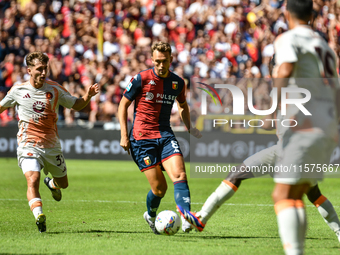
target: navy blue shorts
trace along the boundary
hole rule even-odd
[[[163,162],[173,156],[178,155],[182,155],[179,144],[175,136],[170,136],[154,139],[150,139],[136,140],[132,138],[130,141],[131,145],[130,149],[133,159],[138,166],[141,171],[142,172],[146,170],[161,164]]]

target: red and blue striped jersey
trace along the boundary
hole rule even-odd
[[[186,101],[185,94],[185,84],[182,78],[170,71],[167,78],[161,78],[155,73],[154,68],[150,68],[141,72],[132,78],[123,94],[127,99],[131,101],[135,100],[134,115],[134,120],[132,130],[132,134],[135,140],[160,138],[167,133],[172,131],[170,125],[170,117],[173,104],[176,98],[179,103],[182,103]]]

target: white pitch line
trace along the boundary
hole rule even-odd
[[[121,201],[101,200],[68,200],[64,199],[63,201],[66,202],[70,202],[74,203],[75,202],[94,203],[145,203],[145,201]],[[271,204],[243,204],[227,203],[222,204],[225,206],[248,206],[267,207],[272,207],[275,205]],[[0,201],[28,201],[25,199],[8,199],[0,198]],[[203,205],[205,203],[192,202],[191,204],[199,205]],[[49,199],[44,199],[44,201],[53,201],[55,200]],[[305,205],[308,207],[316,207],[313,205]],[[174,203],[172,202],[162,202],[163,204],[166,203]],[[332,207],[339,208],[340,208],[340,206],[334,206]]]

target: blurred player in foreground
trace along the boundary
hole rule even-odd
[[[155,67],[141,72],[134,77],[127,86],[119,106],[118,114],[121,127],[121,140],[120,144],[125,151],[131,152],[132,156],[140,171],[144,173],[151,187],[146,199],[147,210],[144,214],[144,218],[147,222],[155,234],[159,234],[155,228],[154,224],[157,210],[167,190],[167,183],[161,168],[164,168],[174,185],[174,194],[176,204],[181,206],[187,210],[190,210],[190,195],[184,163],[183,157],[177,140],[170,126],[170,117],[173,104],[176,98],[181,117],[190,134],[197,138],[201,137],[200,131],[191,126],[190,119],[189,108],[186,101],[184,80],[169,70],[172,61],[171,48],[168,43],[158,42],[152,46],[152,60]],[[133,127],[129,136],[127,128],[127,110],[133,100],[135,101],[134,110],[135,108]],[[191,229],[190,224],[186,221],[182,219],[182,230],[188,233]]]
[[[302,165],[310,163],[328,164],[331,153],[335,145],[334,141],[337,137],[336,129],[337,123],[336,106],[339,114],[339,102],[334,95],[339,95],[339,86],[337,81],[336,62],[336,57],[325,41],[310,29],[307,25],[312,13],[312,1],[289,1],[287,7],[287,17],[291,31],[276,39],[275,47],[278,66],[278,78],[307,77],[304,81],[299,80],[296,85],[301,86],[312,92],[312,100],[306,105],[306,109],[313,109],[310,119],[300,117],[296,111],[290,112],[289,118],[297,119],[301,122],[294,131],[277,126],[279,141],[277,145],[262,151],[245,160],[243,165],[238,166],[238,172],[230,174],[207,200],[199,213],[195,214],[179,208],[181,212],[198,230],[202,231],[207,221],[218,208],[235,193],[242,180],[254,177],[253,173],[240,172],[241,167],[249,166],[274,165],[276,160],[277,165]],[[302,197],[305,192],[310,201],[315,205],[327,224],[335,232],[339,240],[340,230],[340,225],[338,217],[330,201],[321,194],[316,181],[322,179],[322,175],[311,176],[306,173],[301,173],[297,175],[280,173],[274,178],[277,184],[273,194],[278,221],[280,236],[287,254],[302,254],[303,250],[306,222],[305,212]],[[279,91],[287,84],[287,79],[278,79],[275,83]],[[321,79],[326,77],[331,79],[327,81]],[[279,112],[277,120],[282,117]],[[309,78],[320,78],[313,81]]]
[[[27,197],[30,208],[36,220],[36,224],[40,232],[46,232],[46,217],[43,212],[42,207],[42,200],[39,192],[40,176],[40,172],[43,167],[45,174],[51,173],[53,179],[46,177],[43,181],[51,191],[53,198],[57,201],[61,201],[61,193],[60,188],[64,189],[68,187],[67,171],[57,131],[57,125],[59,105],[76,110],[82,110],[90,101],[91,97],[95,95],[99,92],[99,88],[97,84],[91,86],[82,98],[78,98],[71,96],[67,90],[54,81],[47,80],[48,67],[49,57],[42,52],[32,52],[26,56],[27,70],[30,76],[30,80],[19,85],[13,86],[6,96],[0,103],[0,113],[10,107],[17,106],[19,121],[18,125],[19,129],[17,136],[18,144],[17,153],[19,166],[22,170],[27,180]]]
[[[286,167],[288,172],[281,171],[274,174],[275,187],[272,195],[277,216],[280,237],[286,254],[303,254],[306,228],[307,223],[304,205],[302,198],[318,181],[323,179],[323,171],[310,173],[306,168],[307,164],[319,164],[328,168],[329,160],[338,140],[338,133],[337,129],[340,111],[339,85],[337,71],[337,59],[334,53],[325,40],[311,29],[308,25],[312,19],[313,5],[313,0],[288,0],[285,16],[289,24],[290,31],[284,33],[275,40],[274,46],[276,54],[275,59],[278,69],[277,77],[273,82],[278,91],[278,103],[280,104],[282,89],[287,86],[295,91],[302,88],[308,91],[312,97],[302,106],[288,105],[285,119],[295,119],[297,124],[293,127],[283,128],[283,139],[276,165]],[[296,101],[297,97],[304,98],[302,93],[293,92],[288,94],[289,99]],[[309,116],[302,111],[303,107],[311,112]],[[303,171],[295,171],[293,170],[302,167]]]
[[[274,172],[266,171],[262,172],[263,167],[274,167],[279,151],[279,149],[282,144],[283,131],[281,125],[277,125],[276,133],[279,140],[278,140],[277,144],[261,151],[249,157],[241,164],[236,167],[236,171],[230,173],[207,199],[199,212],[189,212],[179,207],[180,213],[199,231],[203,231],[207,222],[220,207],[225,202],[233,196],[240,186],[243,180],[269,175],[273,176]],[[332,204],[325,196],[321,194],[318,184],[314,185],[316,186],[311,187],[307,193],[307,196],[310,202],[314,204],[326,223],[335,234],[340,242],[340,222],[337,214]],[[264,119],[277,119],[279,123],[283,119],[279,109],[275,115],[268,116]],[[267,129],[271,129],[272,125],[267,121],[263,128]],[[275,67],[275,55],[270,63],[270,67]],[[276,78],[275,74],[272,78]]]

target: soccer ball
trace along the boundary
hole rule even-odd
[[[170,210],[166,210],[161,212],[157,215],[155,222],[155,227],[158,232],[163,235],[173,235],[177,233],[180,228],[181,224],[181,220],[179,216],[173,211]]]

